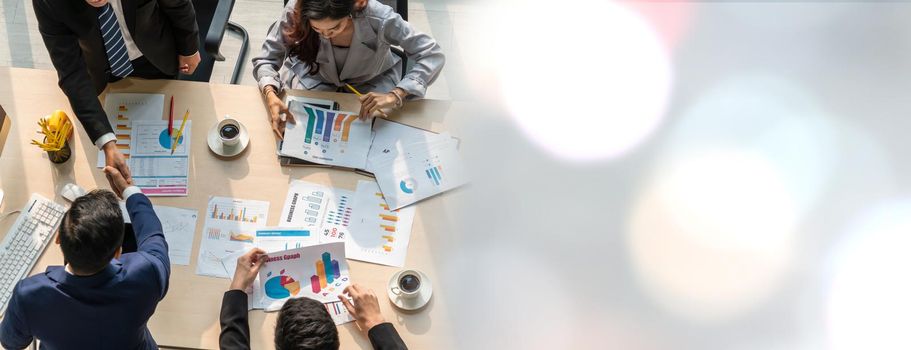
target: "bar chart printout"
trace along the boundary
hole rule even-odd
[[[356,114],[350,112],[336,111],[319,108],[296,101],[291,101],[289,107],[293,115],[298,116],[297,123],[287,125],[280,151],[281,155],[293,157],[321,164],[352,168],[364,168],[372,139],[371,122],[359,120]]]
[[[338,302],[338,295],[350,284],[349,268],[345,259],[344,242],[335,242],[276,252],[268,254],[267,263],[264,268],[260,270],[259,277],[264,296],[261,303],[267,311],[280,309],[287,299],[293,297],[308,297],[324,303]]]
[[[245,251],[253,247],[254,240],[257,230],[264,227],[268,217],[270,202],[213,196],[209,200],[205,216],[205,224],[197,261],[197,274],[214,277],[231,278],[225,266],[233,266],[231,262],[222,262],[223,258],[241,250]]]
[[[350,229],[350,234],[346,242],[346,254],[348,258],[385,265],[400,267],[404,265],[407,253],[415,211],[415,207],[408,207],[397,210],[393,210],[386,204],[385,199],[377,184],[372,181],[359,181],[352,205],[354,214]]]

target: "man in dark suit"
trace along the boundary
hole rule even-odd
[[[106,167],[105,171],[114,183],[114,191],[125,199],[138,245],[137,252],[120,254],[124,231],[124,220],[115,194],[106,190],[96,190],[75,200],[62,221],[56,238],[67,264],[63,266],[49,266],[45,272],[22,280],[15,287],[7,309],[0,324],[0,344],[6,349],[23,349],[36,338],[41,341],[42,348],[65,349],[158,349],[146,324],[167,291],[170,272],[168,249],[160,222],[148,198],[134,186],[129,186],[126,180],[115,168]]]
[[[288,299],[280,310],[275,330],[274,341],[277,350],[338,350],[340,345],[336,327],[327,310],[320,302],[305,297]],[[220,346],[221,350],[250,349],[250,334],[248,322],[248,298],[245,290],[251,286],[261,267],[265,264],[264,250],[255,248],[238,259],[237,266],[229,291],[224,294],[220,318],[221,325]],[[355,317],[358,327],[366,333],[375,350],[398,350],[407,348],[392,324],[385,321],[380,311],[377,298],[373,291],[353,283],[343,291],[352,297],[353,303],[343,296],[339,296],[351,315]]]
[[[178,73],[193,74],[200,60],[197,23],[191,0],[32,0],[41,34],[58,74],[59,85],[69,99],[72,109],[94,144],[105,153],[106,165],[115,167],[131,182],[131,176],[125,158],[117,148],[113,130],[97,97],[109,83],[129,76],[153,79],[174,79]]]

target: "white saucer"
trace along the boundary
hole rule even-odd
[[[244,151],[250,142],[250,137],[247,130],[243,124],[239,124],[240,130],[239,139],[240,137],[239,144],[232,146],[225,146],[222,142],[219,135],[218,124],[215,124],[209,131],[207,137],[207,143],[210,150],[217,155],[224,157],[233,157],[238,155]]]
[[[395,273],[389,281],[387,288],[387,294],[391,302],[397,307],[403,310],[412,311],[420,309],[428,304],[432,296],[432,283],[428,276],[422,272],[418,271],[421,279],[421,288],[415,298],[407,299],[393,293],[392,288],[397,286],[398,280],[404,270]]]

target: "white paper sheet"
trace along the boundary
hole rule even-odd
[[[375,163],[384,163],[386,159],[394,158],[401,152],[405,145],[420,144],[428,144],[438,140],[447,141],[452,139],[448,133],[437,133],[380,118],[375,120],[373,127],[374,135],[368,155],[367,165],[364,169],[373,173]]]
[[[281,218],[279,222],[279,226],[284,227],[320,227],[326,208],[329,188],[324,186],[315,184],[300,180],[293,180],[289,186],[288,192],[283,207]]]
[[[189,265],[191,256],[193,241],[195,236],[198,214],[198,210],[155,205],[153,208],[158,217],[161,222],[168,246],[169,257],[172,265]]]
[[[200,275],[224,278],[232,277],[225,268],[222,259],[232,253],[249,250],[253,245],[256,230],[264,227],[268,217],[269,202],[221,197],[210,197],[205,216],[206,217],[198,256],[196,273]]]
[[[280,154],[322,164],[361,169],[365,167],[367,156],[372,139],[371,121],[362,121],[353,113],[327,110],[292,101],[289,107],[292,114],[296,116],[296,123],[287,123],[283,140],[281,147]]]
[[[415,147],[407,149],[396,157],[383,163],[374,163],[374,174],[388,205],[393,209],[399,209],[424,199],[460,186],[467,182],[457,147],[457,142],[453,140],[449,142],[434,143],[432,148]]]
[[[132,126],[132,154],[129,161],[134,183],[148,196],[187,196],[189,183],[189,154],[191,135],[191,121],[187,121],[182,135],[172,155],[171,152],[172,138],[167,132],[167,121],[133,121]]]
[[[131,137],[132,123],[138,121],[161,121],[164,117],[164,94],[118,93],[110,93],[105,96],[104,109],[116,138],[116,145],[125,156],[129,159],[131,152]],[[105,159],[103,151],[98,151],[97,167],[101,168],[105,166]]]
[[[350,230],[351,234],[346,238],[346,256],[351,259],[360,260],[385,265],[400,267],[404,266],[408,248],[415,211],[414,207],[403,208],[396,211],[390,211],[377,184],[372,181],[359,181],[353,204],[354,217]]]
[[[336,242],[295,249],[268,254],[269,259],[264,267],[260,271],[258,276],[261,282],[259,286],[264,295],[262,301],[265,310],[272,311],[280,309],[284,302],[290,298],[307,297],[324,303],[338,301],[338,296],[350,283],[350,276],[347,262],[345,258],[344,243]]]

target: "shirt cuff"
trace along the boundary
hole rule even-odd
[[[275,77],[267,76],[263,76],[258,82],[259,88],[262,94],[265,90],[266,86],[270,85],[274,87],[277,93],[280,93],[282,89],[282,85],[280,81]]]
[[[400,88],[408,93],[405,99],[407,101],[419,99],[423,98],[425,94],[427,89],[427,85],[421,80],[417,78],[407,76],[398,83],[396,87]]]
[[[140,194],[142,193],[140,188],[136,186],[130,186],[125,189],[124,190],[122,194],[123,199],[126,200],[131,196],[135,194]]]
[[[98,138],[95,142],[96,147],[100,150],[102,149],[104,145],[111,141],[116,141],[116,137],[114,133],[110,132],[105,134]]]

